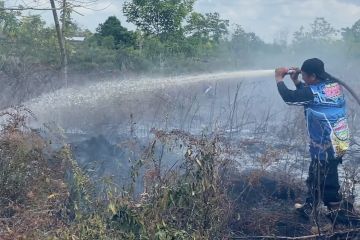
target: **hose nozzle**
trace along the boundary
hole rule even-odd
[[[292,69],[290,70],[285,74],[287,75],[296,74],[294,73],[301,74],[301,71]]]

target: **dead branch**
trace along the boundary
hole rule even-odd
[[[62,7],[50,8],[43,8],[27,7],[0,7],[0,10],[3,11],[14,11],[31,10],[36,10],[40,11],[53,10],[60,10],[64,9]]]

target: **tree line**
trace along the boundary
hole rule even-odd
[[[204,14],[194,11],[193,7],[196,0],[129,0],[123,4],[123,13],[128,22],[136,25],[136,30],[132,31],[125,28],[117,17],[109,16],[107,20],[99,25],[94,33],[86,29],[82,29],[73,21],[71,5],[67,6],[67,12],[60,15],[65,43],[66,54],[72,71],[87,71],[91,69],[115,70],[137,72],[170,73],[180,73],[198,71],[221,70],[237,69],[243,67],[253,66],[260,56],[266,55],[270,56],[286,52],[294,55],[314,50],[326,52],[341,52],[354,59],[360,58],[360,19],[351,26],[340,30],[336,29],[324,18],[316,18],[310,26],[302,27],[293,33],[291,43],[284,36],[273,43],[266,43],[253,32],[248,32],[240,25],[235,25],[230,32],[230,22],[222,17],[218,12]],[[55,26],[48,26],[40,15],[27,15],[21,10],[6,10],[4,3],[0,1],[0,70],[6,71],[9,63],[29,61],[42,66],[58,67],[61,63],[59,45],[57,40]],[[84,41],[74,41],[74,36],[84,37]]]

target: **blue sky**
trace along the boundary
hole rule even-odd
[[[350,26],[360,18],[360,0],[198,0],[194,6],[195,10],[202,13],[209,12],[219,12],[222,18],[230,20],[231,28],[235,24],[239,24],[243,26],[245,30],[254,32],[267,42],[273,42],[274,39],[287,37],[290,39],[292,33],[302,25],[306,27],[313,21],[315,17],[324,17],[334,26],[339,29]],[[82,26],[94,31],[98,24],[105,21],[108,16],[115,15],[122,21],[123,25],[131,29],[135,27],[128,23],[122,14],[122,5],[125,0],[98,0],[96,3],[91,5],[89,9],[79,8],[76,10],[85,16],[75,14],[74,19]],[[34,2],[44,7],[48,5],[48,0],[5,0],[6,6],[14,6],[25,2],[34,5]],[[43,15],[50,23],[52,19],[50,14],[46,12],[36,12]]]

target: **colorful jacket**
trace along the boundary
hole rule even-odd
[[[282,81],[278,85],[278,90],[283,99],[287,104],[294,105],[300,105],[304,106],[306,122],[310,139],[310,143],[309,145],[311,157],[317,159],[323,160],[340,158],[345,154],[349,147],[350,143],[350,136],[346,112],[346,105],[342,88],[340,84],[332,81],[327,81],[307,86],[302,83],[296,86],[298,90],[289,90]]]

